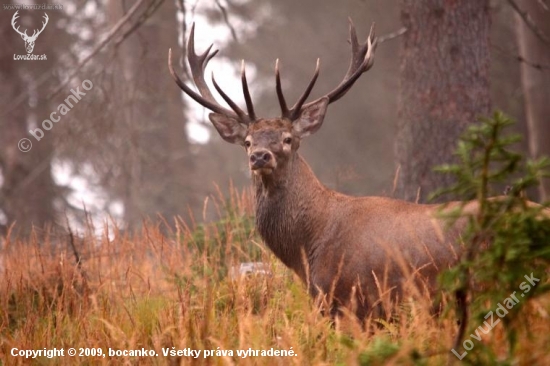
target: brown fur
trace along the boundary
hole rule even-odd
[[[330,190],[320,183],[308,165],[297,152],[299,138],[295,136],[292,150],[288,155],[282,154],[278,137],[281,133],[292,131],[292,125],[287,121],[276,119],[251,125],[248,132],[255,143],[249,148],[249,155],[257,149],[267,149],[276,156],[277,168],[270,174],[254,175],[256,202],[256,226],[265,243],[284,264],[293,270],[308,286],[308,290],[313,296],[332,294],[334,305],[350,307],[355,301],[357,315],[362,318],[375,309],[371,306],[379,301],[380,283],[385,283],[388,289],[393,288],[393,299],[402,296],[403,283],[408,277],[406,273],[408,266],[411,273],[420,268],[419,278],[425,279],[432,289],[438,272],[456,262],[461,249],[457,242],[457,229],[446,230],[445,225],[438,217],[439,205],[423,205],[382,197],[352,197]],[[355,298],[351,299],[352,289],[355,285]]]

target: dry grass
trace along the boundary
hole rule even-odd
[[[247,194],[233,194],[226,204],[218,206],[222,220],[209,225],[189,228],[179,221],[170,229],[166,223],[144,225],[142,231],[134,234],[105,230],[102,236],[93,235],[91,230],[72,239],[66,234],[56,234],[51,230],[37,233],[27,240],[5,240],[1,254],[0,309],[1,358],[3,364],[30,364],[25,358],[10,356],[12,348],[36,350],[58,348],[101,348],[104,354],[110,349],[153,349],[159,357],[113,357],[83,356],[50,358],[42,357],[32,360],[32,364],[157,364],[268,365],[443,364],[447,362],[456,327],[452,314],[434,317],[421,299],[405,301],[393,312],[392,321],[369,319],[369,330],[365,331],[351,319],[345,319],[333,326],[321,315],[297,278],[264,249],[254,232],[250,200]],[[529,303],[524,311],[529,312],[519,346],[514,352],[517,364],[550,364],[548,331],[550,324],[548,317],[549,302]],[[270,263],[273,276],[250,276],[234,280],[228,278],[228,269],[243,261],[262,261]],[[475,345],[504,358],[507,354],[502,329],[498,326]],[[238,357],[235,350],[293,349],[297,357]],[[188,348],[203,351],[198,359],[184,356],[163,356],[163,349],[173,348],[182,350]],[[233,350],[234,356],[203,357],[204,350]]]

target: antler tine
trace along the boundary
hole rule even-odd
[[[208,47],[204,53],[197,55],[194,43],[194,36],[195,24],[192,25],[188,42],[188,60],[193,78],[194,82],[198,89],[200,94],[205,98],[217,104],[221,108],[227,110],[217,103],[206,83],[204,79],[204,72],[209,61],[217,54],[218,50],[212,51],[211,54],[212,45]],[[236,115],[239,122],[248,125],[251,121],[251,117],[247,115],[227,96],[215,82],[213,76],[212,77],[215,87],[218,92],[231,108],[234,113],[221,113],[235,118]]]
[[[253,121],[256,120],[256,117],[252,100],[250,94],[246,76],[245,65],[244,59],[243,61],[242,59],[241,68],[241,75],[242,87],[245,100],[247,108],[249,118]]]
[[[238,118],[236,114],[229,110],[220,106],[217,102],[213,102],[208,98],[196,92],[184,83],[179,77],[173,68],[172,64],[171,49],[169,49],[168,58],[168,64],[170,72],[177,85],[188,95],[198,103],[216,113],[223,114],[234,118]]]
[[[291,109],[290,112],[290,120],[294,120],[299,117],[302,106],[309,96],[314,86],[319,75],[320,67],[320,60],[318,57],[316,64],[315,72],[306,89],[302,95]]]
[[[18,9],[14,15],[13,15],[11,23],[13,28],[18,34],[27,36],[26,31],[28,30],[25,30],[25,32],[21,32],[19,29],[20,26],[16,26],[16,20],[19,18]]]
[[[42,33],[48,23],[49,19],[49,18],[46,13],[45,13],[43,17],[45,20],[46,21],[42,22],[42,27],[40,30],[34,29],[33,31],[33,35],[30,37],[28,38],[35,39]]]
[[[374,54],[377,44],[377,40],[375,36],[375,24],[372,24],[368,38],[364,44],[360,44],[358,40],[354,24],[350,17],[350,39],[352,51],[352,56],[348,70],[343,80],[334,90],[322,97],[312,102],[305,104],[302,109],[315,103],[327,96],[330,104],[338,100],[346,94],[361,75],[372,67],[374,62]]]
[[[373,23],[370,28],[369,35],[367,40],[368,48],[366,57],[369,61],[367,65],[365,66],[367,71],[373,66],[374,62],[374,52],[378,44],[378,40],[376,37],[375,23]]]
[[[169,50],[169,58],[168,63],[170,72],[177,85],[188,95],[197,102],[207,108],[216,113],[235,119],[240,123],[247,125],[252,121],[250,116],[243,112],[221,89],[217,84],[212,76],[213,83],[216,89],[222,97],[228,104],[232,110],[225,108],[217,102],[205,81],[204,76],[204,72],[209,61],[217,54],[218,50],[212,51],[212,44],[206,50],[206,51],[199,55],[196,53],[194,39],[195,24],[193,23],[190,31],[190,35],[187,44],[187,57],[193,80],[198,91],[197,93],[183,82],[176,73],[173,68],[171,58],[171,50]]]
[[[275,66],[276,82],[276,90],[281,110],[282,116],[283,118],[287,118],[290,119],[290,110],[288,109],[284,95],[282,91],[282,87],[280,78],[279,63],[279,59],[277,59],[276,62]]]
[[[243,123],[249,125],[250,121],[248,117],[238,106],[219,86],[216,81],[213,72],[211,78],[214,86],[220,95],[238,116],[239,121]]]
[[[195,48],[194,38],[195,28],[195,23],[192,23],[187,45],[188,62],[190,67],[193,80],[199,91],[202,96],[211,100],[215,100],[204,79],[204,72],[208,63],[219,51],[215,50],[210,54],[213,44],[211,44],[201,55],[197,55]]]
[[[374,60],[374,50],[377,44],[377,41],[375,37],[375,23],[372,24],[367,40],[362,46],[359,43],[354,24],[350,17],[350,36],[352,47],[352,56],[349,67],[343,82],[334,90],[328,94],[330,104],[345,95],[358,78],[372,67]]]
[[[48,15],[45,13],[43,17],[45,21],[41,23],[43,24],[42,30],[40,30],[40,34],[42,32],[48,23],[49,19]]]

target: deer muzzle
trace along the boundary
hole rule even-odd
[[[250,166],[251,170],[266,169],[266,168],[270,169],[274,169],[274,158],[271,152],[262,148],[261,150],[257,150],[251,153],[249,157]]]

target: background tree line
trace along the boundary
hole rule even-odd
[[[246,60],[258,115],[278,116],[273,68],[275,59],[280,58],[284,88],[289,100],[296,98],[311,76],[317,58],[321,58],[321,74],[312,97],[325,93],[340,81],[348,66],[347,19],[351,14],[360,35],[367,36],[371,22],[376,21],[377,33],[383,40],[378,47],[374,68],[346,97],[330,108],[322,130],[302,146],[301,150],[323,183],[345,193],[360,195],[385,195],[424,202],[430,192],[450,182],[430,170],[434,165],[451,161],[456,140],[468,124],[498,108],[519,121],[516,128],[526,136],[522,149],[533,156],[550,155],[550,4],[544,0],[468,0],[457,2],[438,0],[301,1],[233,0],[203,2],[172,0],[81,1],[76,3],[59,0],[63,11],[46,11],[51,21],[36,41],[35,54],[47,53],[47,61],[15,61],[12,55],[25,53],[21,37],[12,29],[11,21],[15,10],[0,11],[3,47],[0,51],[0,223],[5,231],[13,222],[18,233],[30,232],[32,225],[65,224],[67,219],[76,222],[108,214],[130,228],[159,215],[170,221],[175,217],[203,219],[204,197],[230,186],[245,187],[250,183],[243,151],[222,141],[214,132],[205,143],[196,141],[203,131],[212,132],[206,113],[197,109],[189,98],[182,98],[167,69],[167,49],[172,48],[179,60],[186,55],[183,43],[193,19],[197,22],[197,48],[202,51],[213,41],[221,53],[212,68],[223,84],[236,82],[241,58]],[[86,78],[95,86],[42,140],[34,141],[27,131],[37,126]],[[18,23],[30,32],[40,24],[43,11],[21,10]],[[34,143],[31,151],[24,153],[17,148],[18,140],[27,137]],[[548,198],[549,187],[547,182],[534,194],[541,200]],[[240,99],[239,87],[228,86],[233,96]]]

